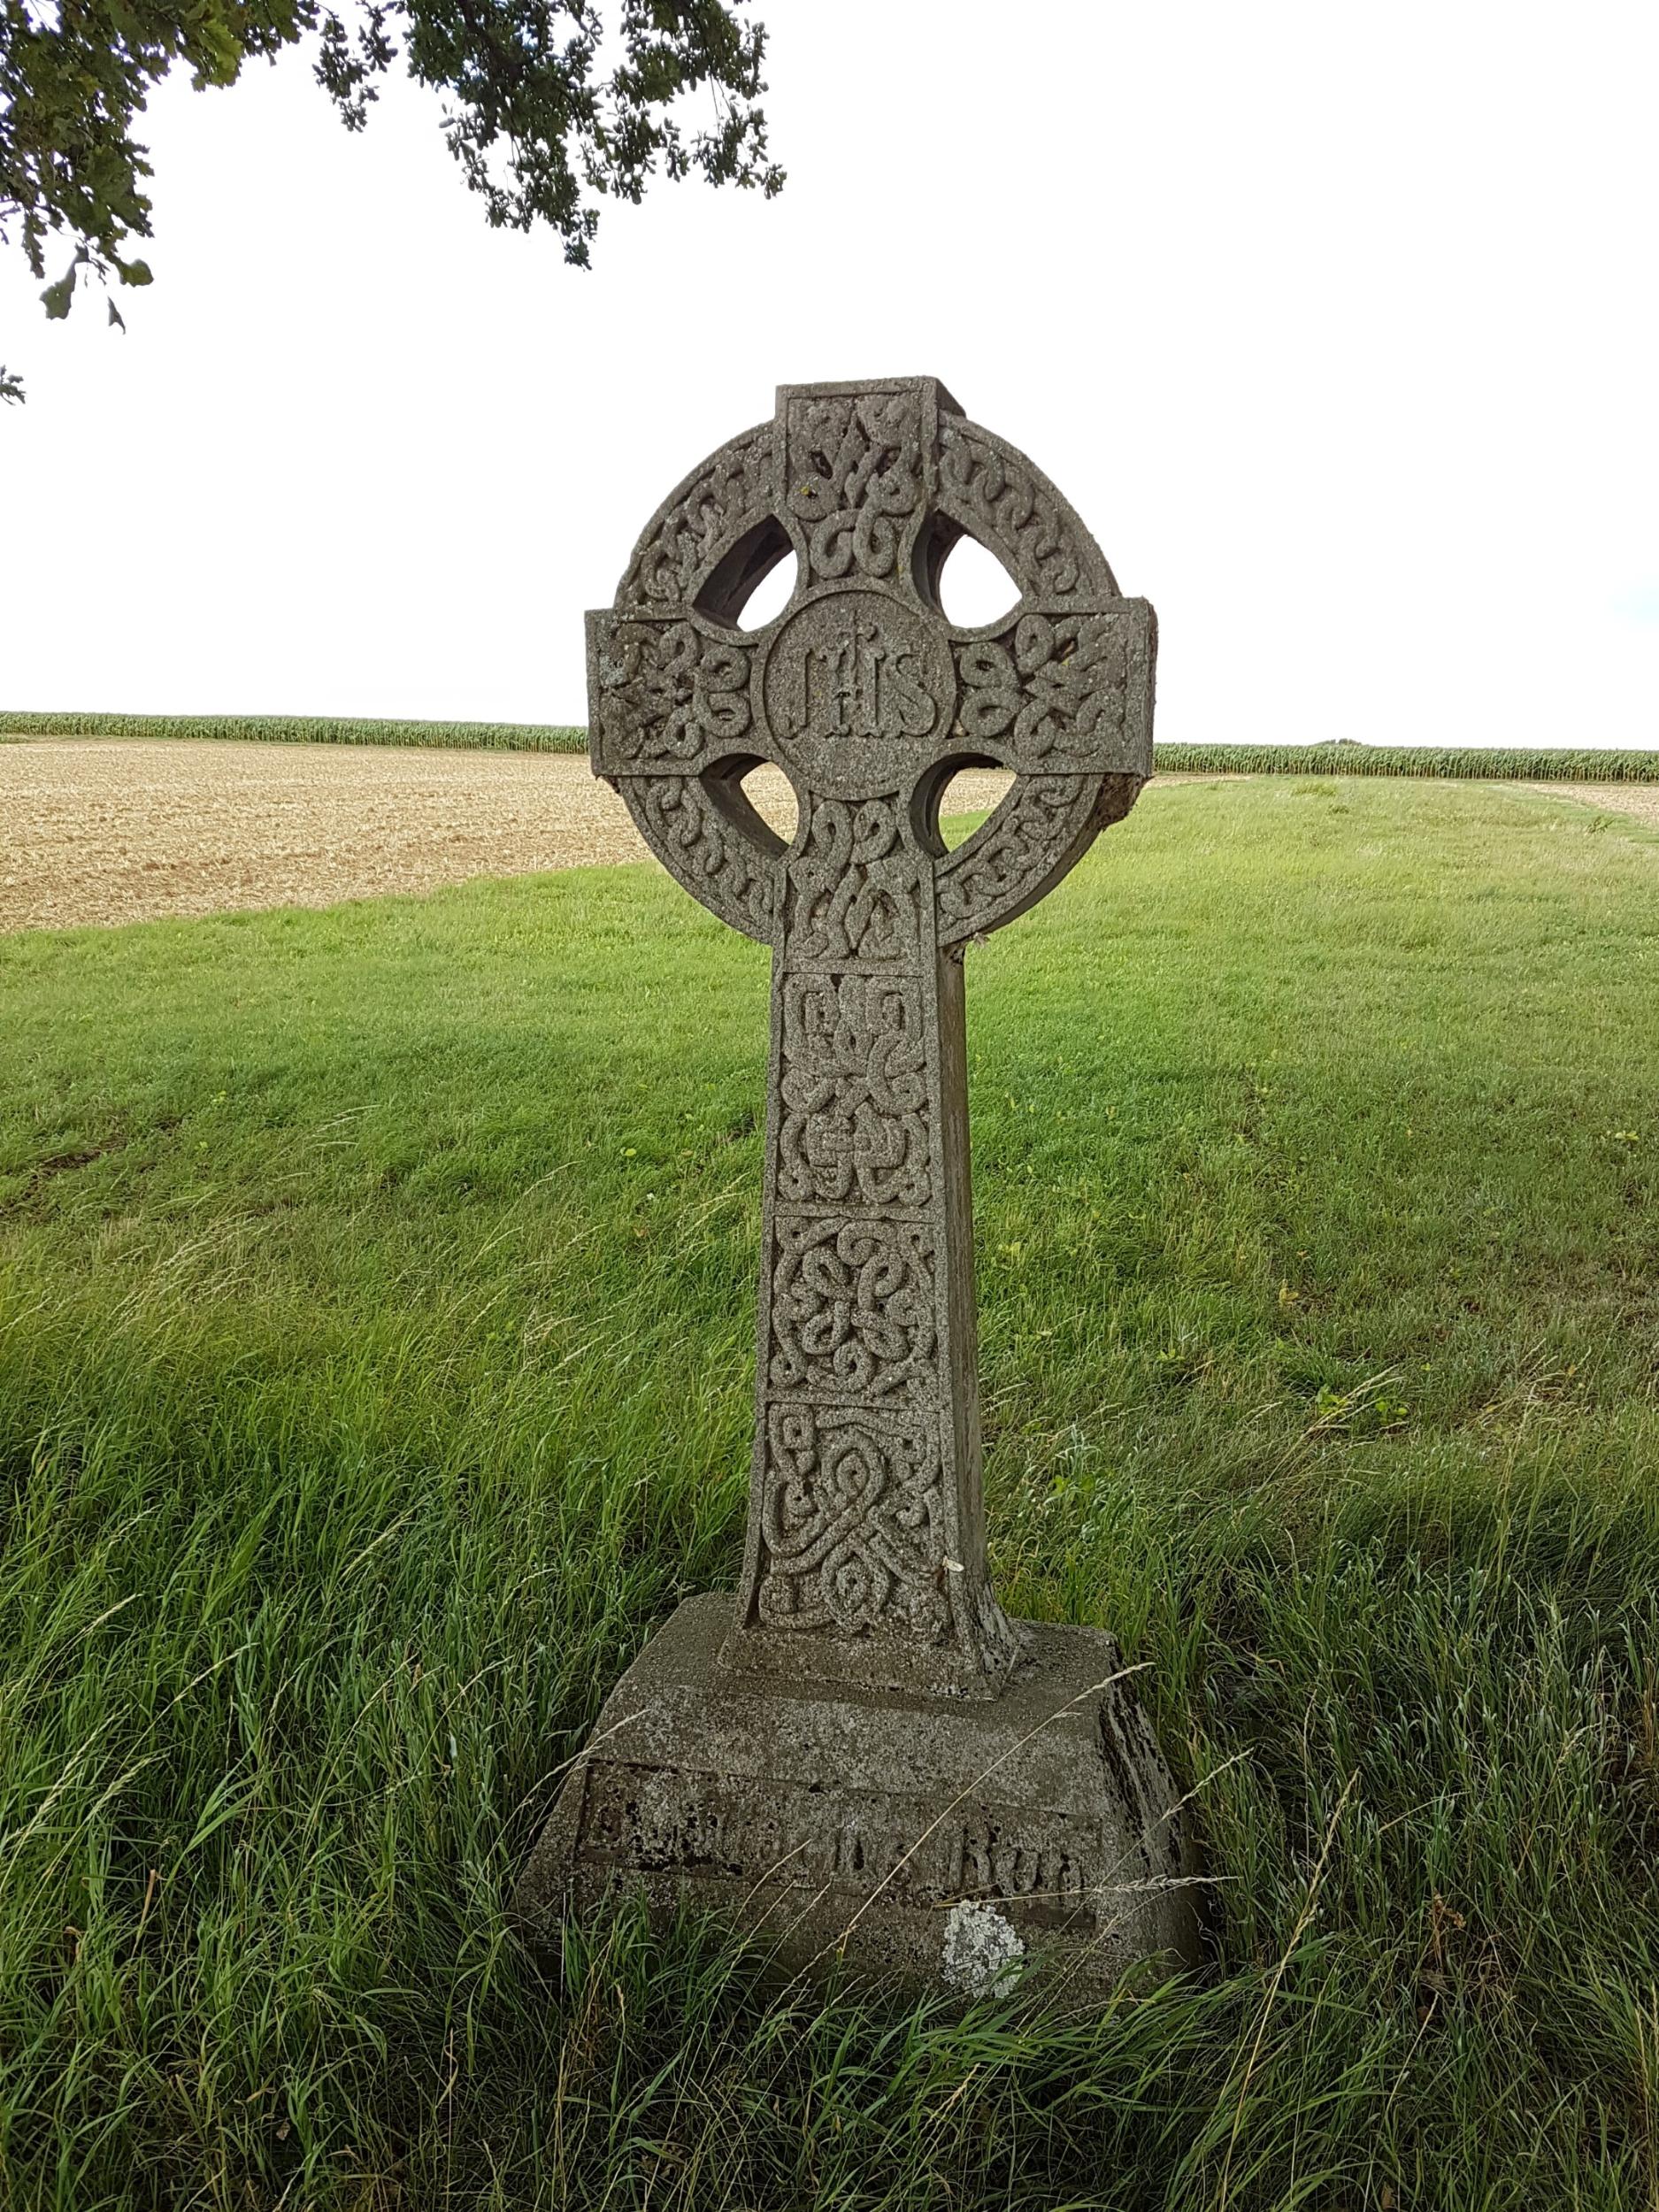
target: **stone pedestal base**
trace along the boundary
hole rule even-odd
[[[843,1958],[863,1972],[972,1993],[1008,1987],[1033,1970],[1060,1991],[1098,1992],[1143,1956],[1193,1962],[1198,1947],[1197,1888],[1173,1787],[1129,1683],[1102,1686],[1122,1664],[1111,1637],[1096,1631],[1031,1624],[1030,1666],[995,1701],[972,1703],[736,1673],[718,1663],[733,1601],[713,1594],[688,1600],[648,1646],[607,1701],[589,1750],[572,1770],[518,1889],[517,1912],[533,1933],[552,1934],[564,1911],[587,1912],[619,1887],[641,1886],[655,1909],[689,1901],[728,1914],[791,1972]]]

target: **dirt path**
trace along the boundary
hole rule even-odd
[[[427,891],[482,875],[500,876],[643,858],[645,850],[623,805],[577,756],[439,749],[195,741],[73,740],[0,743],[0,931],[128,921]],[[765,770],[749,787],[762,811],[785,829],[794,804],[780,772]],[[1008,779],[983,772],[964,780],[964,808],[994,806]]]

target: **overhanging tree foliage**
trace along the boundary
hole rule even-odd
[[[176,67],[188,68],[196,88],[234,84],[247,62],[315,36],[315,75],[350,129],[363,128],[381,78],[402,55],[413,78],[448,95],[442,133],[493,227],[549,224],[563,239],[566,261],[588,266],[602,197],[637,202],[658,169],[675,180],[694,173],[776,196],[785,178],[769,158],[761,95],[765,31],[718,0],[623,0],[611,45],[598,0],[367,0],[349,14],[320,0],[0,0],[0,242],[16,236],[35,275],[45,278],[54,241],[72,248],[67,265],[41,295],[49,318],[66,316],[83,276],[127,286],[149,284],[151,273],[131,243],[151,235],[147,150],[132,134],[150,88]],[[672,111],[680,96],[707,87],[712,104],[708,122],[688,132]],[[0,398],[21,398],[21,387],[0,367]]]

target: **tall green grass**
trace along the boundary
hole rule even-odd
[[[0,2202],[37,2207],[882,2208],[1635,2209],[1659,2201],[1659,1418],[1653,1356],[1659,1319],[1659,839],[1621,818],[1519,790],[1267,782],[1154,788],[1053,898],[970,959],[969,1011],[992,1553],[1002,1592],[1018,1610],[1115,1626],[1195,1808],[1214,1890],[1210,1970],[1070,2016],[1012,2004],[958,2018],[867,1990],[777,1995],[708,1928],[618,1923],[538,1965],[508,1932],[503,1900],[604,1689],[685,1592],[733,1581],[745,1501],[767,982],[764,958],[645,866],[481,885],[415,900],[0,941]]]
[[[1659,751],[1584,749],[1379,747],[1342,741],[1333,744],[1158,744],[1156,766],[1164,772],[1251,774],[1358,774],[1486,780],[1640,782],[1659,780]],[[225,740],[452,747],[582,753],[588,745],[585,727],[281,717],[204,717],[0,712],[0,738],[76,737]]]

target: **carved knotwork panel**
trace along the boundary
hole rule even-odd
[[[925,1403],[939,1391],[937,1238],[931,1224],[841,1211],[809,1213],[780,1207],[775,1220],[768,1386],[772,1394],[866,1403]]]
[[[1018,1661],[1022,1640],[986,1582],[965,1567],[954,1496],[933,1422],[882,1410],[775,1402],[768,1411],[759,1492],[756,1624],[764,1631],[830,1634],[856,1642],[885,1638],[909,1650],[948,1647],[977,1675],[1003,1674]]]
[[[779,1201],[796,1204],[852,1202],[877,1208],[925,1208],[932,1200],[931,1119],[922,995],[918,980],[876,974],[787,973],[782,986],[781,1114],[777,1169]]]
[[[618,776],[649,771],[680,772],[732,751],[750,729],[750,655],[739,643],[683,621],[631,619],[595,614],[589,618],[594,703],[593,750],[600,772]]]
[[[933,426],[926,391],[919,383],[870,389],[857,394],[787,392],[783,403],[782,502],[803,544],[807,583],[856,577],[886,580],[899,575],[923,516],[931,462]]]
[[[849,1636],[888,1631],[926,1642],[945,1637],[950,1627],[942,1470],[933,1432],[926,1421],[875,1416],[857,1407],[783,1404],[770,1408],[761,1509],[764,1550],[757,1601],[759,1619],[767,1628],[830,1629]]]
[[[998,637],[964,642],[955,649],[960,694],[956,726],[963,735],[1028,772],[1094,774],[1111,769],[1133,773],[1136,766],[1135,730],[1149,711],[1153,641],[1152,625],[1144,603],[1126,602],[1106,612],[1053,615],[1030,611]]]
[[[787,867],[785,962],[791,965],[833,965],[849,963],[918,968],[925,946],[924,903],[931,888],[927,862],[908,836],[897,803],[883,796],[858,803],[810,797]]]

